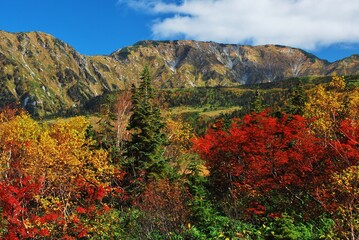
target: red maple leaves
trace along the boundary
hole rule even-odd
[[[229,131],[210,129],[205,136],[194,140],[194,147],[201,157],[206,160],[206,166],[210,172],[212,180],[217,187],[224,190],[228,189],[235,190],[239,194],[247,193],[256,196],[267,196],[274,191],[284,192],[298,199],[299,193],[305,192],[318,202],[315,197],[319,190],[329,180],[332,173],[357,163],[359,154],[358,145],[359,128],[349,121],[342,122],[340,129],[341,137],[334,139],[327,143],[313,134],[309,127],[308,120],[301,116],[284,115],[278,118],[270,116],[268,112],[263,112],[256,114],[247,115],[241,120],[234,120]]]

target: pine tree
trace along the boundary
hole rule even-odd
[[[132,138],[127,143],[125,154],[124,154],[127,160],[125,167],[127,171],[135,180],[140,178],[146,181],[150,178],[159,177],[164,173],[167,164],[163,156],[164,150],[164,146],[166,142],[166,136],[162,131],[165,126],[161,118],[161,114],[159,108],[155,106],[154,101],[155,95],[148,67],[145,67],[141,75],[140,80],[141,80],[139,88],[132,86],[132,114],[129,121],[128,128],[131,132]]]
[[[292,89],[290,89],[290,95],[287,101],[286,106],[286,112],[290,114],[297,115],[303,115],[304,113],[305,105],[307,101],[307,96],[305,91],[303,82],[300,80],[298,85]]]
[[[257,89],[255,92],[255,94],[251,102],[250,103],[250,111],[253,112],[259,113],[260,112],[265,108],[263,98],[261,95],[260,91]]]

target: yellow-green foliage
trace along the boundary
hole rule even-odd
[[[359,239],[359,190],[358,186],[359,178],[359,166],[354,166],[348,168],[341,173],[335,173],[332,178],[332,186],[333,194],[335,201],[338,205],[337,210],[338,218],[336,222],[336,228],[338,236],[344,239]]]
[[[334,133],[336,125],[341,118],[346,117],[357,118],[358,111],[357,109],[359,100],[357,96],[358,90],[347,91],[344,77],[333,76],[331,82],[327,86],[320,84],[309,91],[308,98],[305,108],[305,115],[315,121],[312,124],[312,129],[319,134],[330,138]]]

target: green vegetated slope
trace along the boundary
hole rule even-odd
[[[157,89],[156,93],[157,97],[157,103],[161,108],[165,116],[177,119],[182,119],[191,124],[197,134],[203,134],[208,126],[219,118],[230,119],[234,117],[242,117],[249,112],[254,110],[257,100],[263,109],[270,108],[274,111],[280,111],[284,110],[285,106],[298,88],[302,87],[304,91],[308,91],[319,84],[326,84],[331,81],[331,77],[303,77],[301,78],[292,78],[285,80],[270,83],[241,85],[236,87],[208,87],[186,88]],[[94,98],[85,105],[82,113],[94,116],[101,112],[101,109],[114,102],[117,96],[121,95],[122,91],[116,91],[111,93],[107,93],[101,96]],[[346,79],[348,86],[356,86],[359,82],[359,76],[347,76]],[[98,116],[93,118],[98,119]]]
[[[274,45],[256,46],[249,46],[190,41],[141,41],[132,46],[120,49],[108,56],[86,56],[79,53],[66,43],[50,35],[38,32],[20,33],[11,33],[0,31],[0,96],[1,104],[17,102],[27,109],[35,116],[41,117],[59,113],[65,113],[72,109],[78,109],[85,105],[91,99],[104,93],[124,89],[129,89],[132,84],[138,84],[139,73],[145,64],[150,67],[155,88],[183,88],[225,86],[226,87],[269,82],[273,82],[292,77],[339,75],[349,75],[358,74],[359,59],[357,55],[332,63],[320,59],[300,49]]]

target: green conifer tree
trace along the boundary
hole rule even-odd
[[[257,89],[255,92],[255,94],[251,102],[250,103],[250,111],[253,112],[259,113],[260,112],[263,110],[264,110],[265,107],[263,102],[264,102],[263,98],[259,90]]]
[[[163,156],[164,150],[164,146],[166,143],[166,136],[162,131],[165,126],[161,118],[161,114],[159,108],[154,105],[154,97],[155,95],[148,67],[145,67],[141,75],[140,80],[141,80],[139,88],[132,86],[132,114],[129,121],[128,128],[131,132],[132,137],[130,141],[127,142],[127,146],[124,154],[127,160],[127,163],[125,167],[128,173],[134,178],[140,178],[146,181],[150,178],[162,176],[166,169],[167,163]]]
[[[307,96],[305,91],[303,82],[300,80],[297,86],[292,89],[290,89],[290,95],[286,103],[286,112],[290,114],[297,115],[302,115],[304,114],[305,104],[307,101]]]

